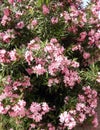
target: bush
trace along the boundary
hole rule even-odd
[[[94,127],[98,127],[98,120],[96,112],[97,103],[100,84],[100,21],[99,17],[100,7],[100,0],[92,0],[88,3],[87,7],[83,7],[82,1],[78,0],[67,0],[69,1],[61,0],[63,1],[57,0],[15,0],[5,0],[0,2],[0,47],[0,122],[1,120],[0,127],[1,130],[33,130],[31,129],[40,130],[57,130],[66,130],[64,129],[72,130],[75,126],[83,123],[87,121],[92,123]]]

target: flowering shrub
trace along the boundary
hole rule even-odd
[[[0,119],[1,123],[0,125],[0,129],[7,130],[33,130],[31,129],[40,130],[64,130],[66,129],[71,130],[78,125],[83,123],[87,121],[92,123],[94,127],[98,127],[98,119],[96,111],[100,83],[100,55],[99,57],[100,49],[100,21],[99,17],[100,9],[100,0],[91,0],[87,7],[83,7],[81,0],[67,0],[69,1],[61,0],[37,0],[1,0],[0,3],[0,71]]]

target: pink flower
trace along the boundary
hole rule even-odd
[[[49,112],[50,109],[47,103],[45,102],[43,102],[42,105],[42,109],[45,113]]]
[[[79,102],[85,102],[85,96],[83,95],[78,95],[78,98]]]
[[[34,19],[31,23],[31,25],[36,26],[38,23],[36,19]]]
[[[28,47],[27,48],[31,50],[34,50],[35,51],[40,49],[40,45],[41,44],[37,43],[38,42],[34,40],[36,39],[34,39],[29,42],[31,43],[28,43]]]
[[[46,72],[45,68],[40,65],[42,64],[39,64],[33,67],[32,68],[34,73],[36,73],[38,75],[42,75]]]
[[[7,59],[7,54],[6,50],[2,49],[1,51],[0,49],[0,62],[2,63],[6,63],[10,62],[8,58]]]
[[[23,100],[19,100],[18,103],[18,105],[22,106],[20,107],[25,107],[26,106],[26,102]]]
[[[69,13],[65,11],[64,10],[64,14],[62,15],[64,15],[65,23],[67,23],[69,19],[70,20],[71,19]]]
[[[28,76],[24,76],[24,78],[22,82],[22,86],[28,88],[26,87],[31,86],[30,79]]]
[[[9,115],[12,117],[18,117],[16,116],[24,117],[26,113],[26,111],[24,107],[25,107],[26,103],[24,100],[18,100],[20,101],[11,108],[13,110],[9,112]]]
[[[33,113],[38,112],[36,111],[41,111],[41,105],[39,103],[33,102],[32,103],[30,107],[30,111]]]
[[[61,124],[68,128],[69,130],[73,130],[71,129],[73,128],[76,126],[76,122],[74,118],[66,111],[62,112],[64,113],[61,113],[59,117],[61,119],[59,119]]]
[[[78,41],[84,41],[87,35],[87,32],[81,32],[80,35],[80,39],[79,37]]]
[[[77,81],[78,84],[80,81],[80,77],[79,77],[77,72],[75,71],[70,70],[69,72],[67,71],[64,76],[64,80],[63,80],[65,84],[66,88],[68,86],[70,86],[70,88],[74,88],[73,87]]]
[[[46,15],[50,13],[49,8],[45,5],[43,5],[42,8],[43,14]]]
[[[56,38],[52,38],[50,41],[50,43],[57,43],[58,42]]]
[[[76,108],[77,111],[84,111],[86,107],[84,103],[77,103]]]
[[[20,85],[21,87],[21,82],[17,81],[16,80],[13,84],[13,89],[16,90],[17,90]]]
[[[53,24],[57,24],[58,22],[58,17],[52,17],[51,20],[52,25]]]
[[[48,86],[51,87],[51,86],[59,83],[60,82],[59,79],[55,78],[50,78],[48,81]]]
[[[86,118],[86,115],[82,113],[80,113],[78,119],[80,123],[83,123]]]
[[[8,17],[10,15],[10,11],[9,8],[5,8],[3,11],[4,15]]]
[[[17,11],[15,15],[15,16],[17,19],[21,18],[19,17],[23,15],[23,12]]]
[[[13,61],[16,61],[17,60],[16,51],[17,50],[13,50],[9,52],[9,55],[11,59],[9,60]]]
[[[89,31],[88,35],[91,36],[93,36],[95,34],[95,30],[93,29],[90,30],[92,31]]]
[[[54,126],[50,123],[48,123],[48,130],[56,130]]]
[[[8,0],[9,3],[12,4],[14,3],[14,0]]]
[[[4,27],[7,23],[8,22],[12,19],[7,16],[5,14],[2,18],[1,23]]]
[[[26,69],[26,70],[30,76],[33,72],[33,69],[29,68]]]
[[[29,130],[31,130],[31,129],[36,127],[36,126],[33,122],[31,125],[30,123],[30,127]]]
[[[24,26],[24,22],[22,21],[18,23],[17,22],[16,28],[22,29]]]
[[[30,117],[28,118],[33,118],[31,119],[35,120],[35,122],[40,122],[42,119],[42,114],[41,113],[42,109],[40,104],[35,102],[32,102],[31,107],[30,105],[30,110],[32,114],[28,116]]]
[[[10,34],[6,33],[5,33],[3,37],[3,41],[7,43],[11,42],[10,41]]]
[[[72,67],[77,68],[79,67],[79,63],[75,61],[72,61],[71,64]]]
[[[31,62],[33,59],[33,55],[32,57],[33,53],[30,51],[26,51],[25,54],[25,60],[28,62],[29,66]]]
[[[83,57],[85,60],[90,58],[90,53],[86,52],[84,52],[83,55]]]
[[[93,120],[92,123],[95,128],[99,125],[99,124],[98,120],[97,115],[95,115]]]
[[[2,104],[1,103],[0,101],[0,114],[4,114],[5,109],[4,108]]]

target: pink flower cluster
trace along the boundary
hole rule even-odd
[[[17,104],[16,104],[12,107],[11,108],[10,112],[9,110],[9,115],[12,117],[16,117],[21,116],[19,117],[24,117],[26,113],[25,106],[26,106],[26,102],[23,100],[19,100]]]
[[[48,81],[48,85],[49,87],[53,85],[53,84],[57,84],[61,82],[61,80],[63,81],[66,87],[69,86],[70,86],[72,89],[75,84],[80,82],[80,77],[78,75],[77,71],[75,71],[75,68],[77,68],[79,67],[79,63],[78,62],[69,60],[68,58],[64,56],[64,48],[61,46],[60,45],[56,39],[51,39],[50,43],[49,43],[43,48],[40,47],[40,43],[41,44],[40,40],[37,44],[35,40],[30,41],[30,43],[28,43],[28,45],[27,49],[28,49],[25,53],[25,59],[28,63],[29,66],[30,64],[30,68],[26,70],[30,73],[28,74],[30,74],[34,73],[38,75],[42,75],[46,73],[47,73],[51,76],[52,76]],[[42,49],[42,52],[40,56],[38,57],[36,56],[35,58],[36,53],[36,49],[38,51],[40,51],[40,48]],[[59,74],[61,74],[63,75],[63,79],[62,80]],[[33,66],[32,64],[33,60],[36,64]],[[70,69],[71,68],[72,68],[74,69]]]
[[[42,8],[43,14],[46,15],[50,13],[49,8],[45,5],[43,5]]]
[[[24,76],[23,80],[19,80],[15,81],[11,80],[11,78],[9,75],[6,80],[6,83],[4,83],[5,85],[3,91],[0,96],[0,114],[8,114],[9,116],[14,118],[14,117],[18,118],[16,117],[24,118],[22,117],[27,117],[31,119],[36,122],[40,122],[45,114],[49,112],[50,110],[50,108],[46,102],[39,103],[35,102],[32,102],[30,107],[28,108],[26,107],[27,103],[27,102],[21,98],[24,96],[20,94],[22,93],[19,93],[23,91],[30,86],[31,86],[30,80],[29,77],[25,76]],[[7,102],[3,102],[7,100],[8,100],[9,100],[10,104]],[[18,92],[19,90],[20,92]]]
[[[29,109],[30,110],[30,114],[27,116],[32,119],[34,120],[32,121],[39,122],[42,120],[43,115],[44,115],[50,111],[50,109],[47,103],[45,102],[40,103],[34,102],[33,101]]]
[[[61,128],[66,128],[66,126],[69,130],[75,127],[77,125],[75,124],[80,124],[84,122],[86,118],[87,119],[89,117],[93,117],[93,121],[92,122],[95,128],[96,127],[98,126],[98,119],[96,114],[95,109],[97,106],[97,92],[94,90],[89,87],[91,86],[85,86],[87,87],[83,87],[83,92],[84,92],[83,94],[79,94],[78,99],[78,103],[76,104],[76,108],[73,110],[68,111],[70,112],[64,111],[64,112],[60,114],[59,118],[60,124],[63,127]]]
[[[10,43],[11,40],[15,38],[14,34],[14,30],[12,29],[8,29],[8,30],[4,32],[0,32],[0,41],[4,42],[5,43]]]
[[[59,118],[61,118],[59,120],[62,126],[63,126],[62,129],[66,128],[66,126],[69,130],[73,130],[71,129],[73,128],[76,126],[76,122],[74,118],[71,116],[70,112],[64,111],[64,112],[60,114]]]
[[[19,100],[17,104],[16,103],[17,100],[20,99],[21,96],[20,93],[16,92],[18,91],[16,90],[23,91],[29,86],[31,86],[30,80],[29,77],[24,76],[23,80],[22,81],[18,80],[20,81],[12,81],[10,77],[11,76],[8,76],[4,84],[4,88],[1,94],[0,95],[0,114],[7,114],[8,111],[9,115],[13,117],[20,116],[22,117],[25,116],[25,108],[24,108],[26,104],[27,103],[23,100]],[[4,102],[5,101],[7,102]]]
[[[6,51],[5,49],[1,49],[0,52],[0,63],[9,63],[13,61],[17,61],[19,58],[18,54],[17,54],[15,49],[10,51]]]

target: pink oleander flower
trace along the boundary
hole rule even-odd
[[[12,107],[10,112],[9,113],[10,116],[13,117],[18,117],[16,116],[24,117],[26,113],[26,108],[25,110],[26,102],[23,100],[19,100],[17,104],[16,104]]]
[[[81,112],[80,114],[79,112],[78,121],[81,123],[83,123],[86,118],[86,114],[85,114]]]
[[[36,26],[37,26],[38,23],[36,19],[34,19],[33,21],[32,19],[31,25]]]
[[[77,72],[75,71],[70,70],[69,72],[65,73],[64,78],[64,80],[63,80],[66,87],[69,86],[71,87],[69,88],[73,88],[73,87],[77,81],[78,84],[80,81],[80,77],[79,77]]]
[[[22,17],[23,13],[24,12],[17,11],[15,15],[15,18],[19,19],[21,15]]]
[[[56,38],[52,38],[50,41],[50,43],[57,43],[58,42]]]
[[[77,68],[79,67],[79,63],[75,61],[72,61],[71,64],[72,67]]]
[[[4,27],[6,25],[8,20],[9,20],[8,16],[4,15],[2,18],[1,23]]]
[[[5,8],[3,11],[4,15],[8,17],[10,14],[10,9],[9,8]]]
[[[70,130],[71,130],[76,126],[76,122],[74,118],[66,111],[64,111],[64,112],[60,114],[59,118],[61,118],[59,120],[61,125],[63,125],[69,129]]]
[[[57,24],[58,22],[58,17],[52,17],[51,20],[52,25],[53,24]]]
[[[85,100],[86,100],[84,95],[80,95],[79,93],[78,97],[78,101],[81,102],[85,102]]]
[[[63,14],[65,21],[65,23],[69,22],[67,21],[71,19],[71,18],[68,12],[66,11],[65,10]]]
[[[42,8],[43,14],[46,15],[50,13],[50,12],[49,8],[45,5],[43,5]]]
[[[25,59],[28,63],[30,66],[31,62],[32,60],[33,62],[34,57],[33,59],[33,55],[32,51],[28,51],[28,49],[25,53]]]
[[[41,105],[39,103],[33,102],[32,103],[30,107],[30,111],[33,113],[36,113],[37,111],[41,111]]]
[[[8,0],[9,4],[13,4],[14,2],[14,0]]]
[[[33,72],[33,69],[29,68],[26,69],[26,70],[30,76]]]
[[[44,114],[45,115],[48,111],[49,113],[49,109],[50,109],[47,103],[46,102],[42,102],[41,104],[36,102],[32,102],[32,103],[29,109],[31,113],[27,116],[32,119],[36,122],[40,122],[42,119]]]
[[[0,114],[4,114],[5,109],[4,108],[1,102],[0,103]]]
[[[22,82],[21,83],[23,87],[26,87],[31,86],[30,79],[28,76],[24,76],[24,78]]]
[[[79,37],[78,41],[84,41],[87,35],[87,32],[81,32],[80,35],[80,39]]]
[[[90,57],[90,53],[86,52],[83,53],[83,58],[85,59],[89,59]]]
[[[25,107],[26,106],[26,102],[23,100],[19,100],[18,103],[18,105],[22,106],[20,107]]]
[[[17,81],[16,81],[14,82],[13,83],[13,89],[15,90],[19,89],[17,88],[22,85],[21,82]]]
[[[16,28],[21,29],[25,26],[23,21],[22,21],[18,23],[17,22]]]
[[[7,43],[11,42],[10,41],[10,34],[5,33],[2,38],[3,38],[3,41]]]
[[[93,29],[91,29],[88,34],[89,36],[93,36],[95,34],[95,30]]]
[[[48,86],[51,87],[53,85],[60,83],[60,80],[56,78],[50,78],[48,81]]]
[[[32,114],[28,116],[30,117],[28,118],[32,118],[35,122],[40,122],[42,119],[42,115],[40,111],[41,111],[41,105],[38,103],[33,102],[30,107],[30,110]]]
[[[83,103],[77,103],[76,108],[77,111],[85,112],[84,111],[86,108],[85,104]]]
[[[43,75],[46,71],[46,69],[42,66],[40,65],[42,64],[39,64],[33,67],[32,68],[34,73],[36,73],[38,75]]]
[[[42,105],[42,109],[44,113],[50,112],[49,111],[50,109],[47,103],[45,102],[43,102]]]
[[[2,39],[2,41],[6,43],[10,43],[11,39],[14,39],[15,38],[14,34],[14,30],[12,29],[8,29],[7,31],[0,33],[0,39]]]
[[[33,44],[29,43],[28,46],[29,49],[31,50],[35,50],[35,51],[40,49],[40,45],[38,44]]]
[[[33,123],[31,124],[30,125],[30,126],[29,130],[31,130],[37,126]]]
[[[92,123],[95,129],[99,124],[98,119],[97,117],[97,114],[95,114],[94,118],[92,122]]]
[[[17,57],[16,50],[13,50],[9,52],[10,60],[12,61],[16,61],[17,59]]]
[[[46,126],[48,126],[48,130],[56,130],[56,129],[51,123],[47,123],[49,124]]]

